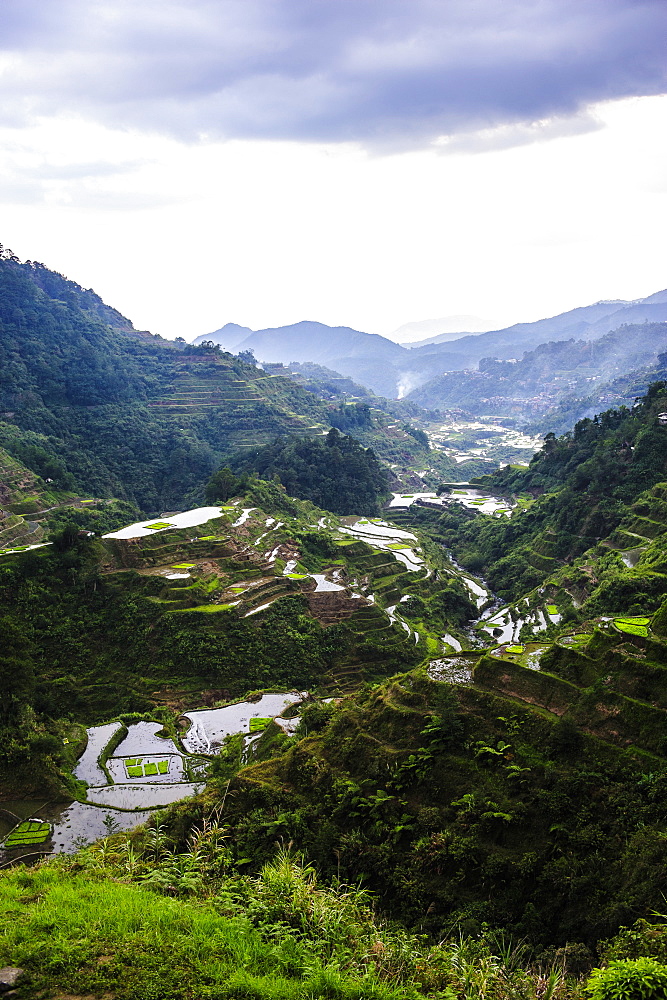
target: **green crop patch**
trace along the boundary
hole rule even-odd
[[[387,546],[388,549],[395,550],[403,550],[411,548],[409,545],[401,543],[389,543]]]
[[[525,645],[510,645],[505,648],[505,653],[516,654],[523,653],[525,649]]]
[[[557,606],[553,605],[546,605],[546,610],[549,615],[554,615],[558,614],[558,610]]]
[[[172,564],[172,569],[190,569],[195,568],[196,564],[190,563],[180,563],[178,564]]]
[[[249,720],[249,732],[255,732],[260,731],[266,728],[272,720],[271,717],[254,717]]]
[[[196,607],[184,609],[177,609],[180,611],[191,613],[205,613],[210,614],[228,610],[233,608],[236,604],[228,603],[221,604],[201,605]],[[240,602],[236,602],[237,605]]]
[[[159,522],[160,521],[144,526],[149,529],[156,530],[174,527],[173,523],[165,522]]]
[[[284,576],[289,579],[294,579],[298,580],[307,578],[307,574],[292,573],[289,573]]]
[[[5,841],[3,846],[6,848],[17,848],[27,846],[42,844],[48,839],[51,833],[51,824],[38,820],[29,819],[21,823],[10,832]]]
[[[618,631],[641,637],[648,637],[649,633],[648,624],[650,619],[646,617],[637,617],[635,618],[618,618],[613,620],[613,625]]]
[[[136,758],[124,759],[125,772],[128,778],[139,778],[155,776],[159,774],[169,774],[170,763],[168,758],[153,760],[147,759],[143,758]]]

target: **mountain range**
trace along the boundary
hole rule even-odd
[[[194,344],[211,341],[230,351],[252,351],[260,362],[314,362],[335,370],[390,398],[400,398],[447,372],[476,368],[484,357],[505,360],[521,358],[523,354],[547,342],[571,340],[595,340],[625,325],[667,321],[667,289],[641,299],[632,301],[616,300],[599,302],[535,322],[515,324],[506,328],[479,334],[466,334],[454,339],[447,333],[405,346],[375,334],[369,334],[346,327],[332,327],[312,321],[256,331],[231,323],[211,333],[195,338]]]
[[[136,330],[130,321],[107,305],[94,293],[39,264],[0,257],[0,448],[57,489],[76,492],[85,497],[118,498],[147,512],[179,506],[193,490],[200,496],[207,478],[234,453],[270,443],[278,436],[317,436],[342,423],[337,407],[285,375],[269,373],[217,349],[197,348]],[[428,445],[414,436],[414,429],[375,408],[367,412],[362,430],[365,447],[372,447],[385,462],[427,468]],[[454,464],[438,453],[439,473],[447,474],[443,463]]]
[[[530,420],[542,419],[548,423],[552,410],[566,399],[573,401],[579,397],[588,397],[595,391],[600,411],[618,400],[607,395],[608,383],[655,361],[661,353],[667,351],[667,323],[645,323],[626,325],[595,340],[550,341],[526,352],[521,360],[481,359],[477,370],[446,372],[410,393],[406,399],[421,406],[440,409],[460,408],[477,415],[490,413]],[[582,416],[592,416],[589,404],[582,404],[581,413],[575,406],[565,431]]]

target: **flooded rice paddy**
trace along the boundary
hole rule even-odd
[[[15,800],[0,803],[0,837],[4,838],[21,821],[32,818],[48,822],[52,827],[51,835],[43,844],[10,850],[0,849],[0,866],[31,855],[70,853],[113,832],[131,829],[147,821],[153,810],[194,795],[203,789],[207,760],[199,755],[213,756],[220,751],[226,736],[239,733],[248,734],[247,742],[258,737],[250,734],[250,719],[273,718],[304,699],[305,692],[264,694],[256,701],[239,703],[221,708],[188,712],[183,718],[190,724],[179,745],[171,737],[159,735],[162,729],[159,723],[143,721],[130,724],[117,746],[112,746],[124,727],[118,721],[87,729],[88,743],[74,770],[74,776],[88,784],[85,802],[47,802],[43,800]],[[288,733],[292,733],[298,723],[298,718],[277,722]]]
[[[132,829],[148,820],[151,811],[124,811],[104,809],[92,804],[77,802],[46,802],[42,800],[14,800],[2,803],[3,809],[10,810],[16,816],[14,821],[2,815],[0,819],[0,836],[4,837],[15,824],[16,819],[36,818],[50,823],[52,830],[50,837],[39,847],[29,847],[7,851],[0,849],[0,868],[16,860],[36,855],[67,853],[72,853],[84,846],[114,832]]]
[[[274,718],[279,715],[289,706],[294,705],[303,700],[305,693],[295,692],[281,694],[266,694],[254,702],[244,702],[217,709],[210,709],[188,712],[183,715],[190,723],[190,727],[182,738],[183,745],[188,752],[211,754],[218,752],[226,737],[238,733],[249,733],[250,718]]]
[[[114,538],[123,539],[141,537],[173,528],[181,528],[192,527],[203,524],[212,519],[220,517],[222,513],[221,506],[211,507],[195,508],[188,511],[135,523],[119,530],[105,534],[103,538]]]
[[[466,484],[461,484],[453,487],[451,492],[440,496],[433,492],[409,493],[394,493],[387,507],[403,509],[410,507],[419,500],[424,501],[429,506],[445,508],[454,503],[458,503],[468,508],[483,513],[510,516],[515,503],[504,497],[498,497],[470,487]]]
[[[618,552],[622,560],[626,567],[630,568],[634,568],[637,564],[646,547],[647,546],[640,546],[633,548]]]
[[[355,537],[377,548],[390,552],[410,570],[415,571],[422,569],[425,563],[424,557],[420,554],[417,537],[413,533],[397,527],[381,519],[374,519],[370,521],[365,518],[360,518],[350,525],[342,526],[338,529],[341,533]]]

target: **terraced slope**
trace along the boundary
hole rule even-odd
[[[147,403],[150,409],[161,415],[180,420],[184,416],[201,416],[213,410],[224,409],[228,434],[227,447],[231,449],[256,446],[267,442],[278,434],[321,432],[327,427],[324,407],[310,394],[294,389],[290,380],[278,375],[265,374],[262,370],[238,363],[228,355],[199,357],[181,355],[175,362],[164,391]],[[296,412],[293,406],[298,406],[301,412]]]

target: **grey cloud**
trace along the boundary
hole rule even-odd
[[[511,148],[536,142],[593,132],[603,128],[602,123],[590,113],[582,112],[566,117],[557,116],[535,122],[509,124],[490,129],[455,134],[438,141],[435,148],[441,153],[477,153]]]
[[[586,127],[585,107],[596,101],[665,92],[667,6],[663,0],[275,0],[67,0],[46,4],[41,0],[5,0],[0,7],[0,40],[8,65],[2,77],[4,116],[76,113],[124,127],[147,128],[190,140],[201,136],[361,143],[369,147],[402,149],[427,145],[442,136],[462,136],[458,147],[484,148],[495,141],[488,131],[499,128],[498,145],[530,141],[553,134],[534,123],[556,118],[555,132]]]

